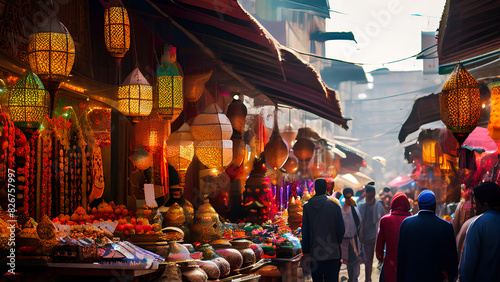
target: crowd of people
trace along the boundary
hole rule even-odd
[[[432,191],[425,189],[418,195],[418,213],[412,216],[410,200],[404,193],[396,193],[393,197],[391,192],[385,190],[376,198],[375,182],[364,186],[364,199],[357,204],[353,198],[355,194],[353,189],[347,188],[330,196],[326,195],[326,179],[316,179],[315,184],[316,194],[303,206],[302,244],[305,268],[310,271],[313,281],[339,281],[340,265],[346,264],[349,282],[358,280],[361,264],[365,264],[365,281],[371,281],[373,258],[376,257],[381,263],[380,281],[461,281],[500,281],[500,188],[495,182],[484,182],[473,188],[471,194],[465,195],[455,212],[455,218],[451,223],[436,215],[436,196]],[[340,200],[343,196],[344,205]]]

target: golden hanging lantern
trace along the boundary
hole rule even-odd
[[[268,143],[266,145],[264,150],[265,160],[267,164],[271,166],[275,171],[281,168],[285,163],[288,158],[289,151],[289,147],[283,140],[281,136],[279,131],[277,118],[277,114],[278,108],[277,110],[277,106],[274,113],[274,123],[273,132]]]
[[[199,160],[203,164],[209,168],[213,169],[220,170],[224,167],[230,164],[233,158],[233,144],[231,140],[206,140],[202,141],[198,141],[195,149],[195,153]]]
[[[439,153],[438,154],[437,144],[437,140],[425,139],[422,142],[422,158],[424,163],[427,164],[434,164],[438,163]]]
[[[199,99],[203,93],[205,88],[205,84],[210,78],[214,70],[211,70],[207,72],[194,73],[194,74],[185,75],[184,82],[184,98],[191,104],[195,104]]]
[[[66,28],[57,18],[53,12],[44,23],[36,28],[36,32],[29,37],[28,54],[28,61],[33,72],[37,74],[40,79],[44,80],[62,82],[69,74],[75,61],[75,47],[73,39]]]
[[[226,115],[222,111],[220,107],[215,103],[213,103],[206,108],[203,112],[195,117],[191,126],[190,125],[191,131],[195,139],[200,141],[205,140],[229,140],[233,133],[232,125]]]
[[[145,148],[151,152],[155,152],[161,147],[162,147],[165,140],[165,132],[166,122],[158,114],[155,110],[152,110],[150,114],[147,119],[141,120],[138,124],[134,126],[135,130],[136,144],[141,144]]]
[[[292,148],[294,142],[297,135],[297,131],[294,131],[292,125],[290,124],[286,126],[285,127],[283,132],[281,132],[281,135],[284,141],[288,144],[289,148]]]
[[[500,140],[500,86],[496,86],[491,88],[491,105],[490,118],[489,123],[487,128],[489,132],[489,136],[494,140]]]
[[[176,57],[176,47],[166,45],[162,60],[162,64],[158,68],[156,74],[157,74],[157,78],[154,101],[154,107],[162,117],[168,120],[174,120],[179,116],[183,109],[183,76],[181,75],[177,66]]]
[[[304,161],[310,161],[311,159],[314,155],[315,146],[314,142],[307,138],[301,138],[297,140],[296,141],[293,147],[294,154],[299,160]]]
[[[118,110],[123,114],[129,116],[148,116],[151,112],[153,104],[152,99],[152,87],[142,74],[138,68],[136,68],[128,76],[118,90]]]
[[[34,128],[38,127],[43,117],[47,116],[49,114],[50,100],[50,96],[48,92],[44,87],[40,79],[33,72],[30,72],[16,83],[9,96],[8,101],[8,105],[11,119],[16,125],[16,126],[28,128]]]
[[[181,186],[183,186],[185,182],[185,175],[187,170],[193,159],[195,150],[193,141],[194,139],[192,135],[188,124],[184,123],[178,130],[170,135],[166,143],[165,153],[167,157],[168,163],[173,166],[176,171],[178,172]]]
[[[145,170],[152,166],[153,164],[153,158],[141,145],[134,150],[134,154],[129,157],[129,158],[137,169],[141,170]]]
[[[233,129],[241,134],[244,132],[247,113],[247,108],[244,104],[242,100],[238,98],[239,99],[233,99],[233,100],[229,105],[227,111],[227,116],[230,121],[233,128]]]
[[[111,54],[111,56],[119,60],[124,57],[124,56],[130,47],[130,24],[128,14],[126,9],[122,5],[121,1],[117,0],[111,0],[109,8],[105,9],[104,20],[104,29],[105,43],[107,51]]]
[[[477,82],[464,67],[460,62],[455,68],[451,75],[445,83],[439,97],[441,119],[446,126],[455,136],[460,145],[464,142],[469,133],[477,126],[479,120],[481,108],[479,87]]]
[[[293,151],[289,151],[288,159],[282,167],[285,171],[285,172],[290,174],[296,172],[298,168],[299,162],[298,158],[294,155]]]

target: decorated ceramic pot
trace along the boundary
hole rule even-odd
[[[177,203],[174,203],[173,205],[169,207],[167,211],[163,214],[163,225],[164,227],[171,226],[178,226],[176,227],[182,226],[185,222],[186,220],[183,208]]]
[[[166,261],[169,262],[182,262],[193,261],[187,248],[184,246],[176,242],[172,241],[169,244],[168,256],[166,257]]]
[[[196,264],[193,265],[181,266],[182,277],[182,281],[189,282],[205,282],[209,279],[208,278],[207,274]]]
[[[219,278],[221,273],[219,268],[217,264],[215,262],[208,260],[196,260],[196,262],[201,269],[206,273],[209,279],[217,279]]]
[[[184,237],[184,231],[177,227],[167,227],[162,230],[164,235],[163,234],[163,239],[165,239],[167,241],[181,241]]]
[[[191,227],[191,237],[193,242],[207,243],[221,238],[223,233],[223,226],[219,219],[219,216],[209,202],[207,198],[204,203],[198,209],[195,214],[194,219],[193,225]]]
[[[253,251],[255,255],[256,261],[257,262],[261,260],[263,256],[264,252],[262,248],[257,244],[252,244],[250,247]]]
[[[224,277],[230,274],[231,268],[229,262],[225,259],[216,254],[214,249],[211,245],[207,244],[203,244],[205,245],[201,245],[196,248],[197,251],[202,251],[203,255],[201,259],[204,261],[210,261],[215,263],[219,269],[220,271],[220,277]]]
[[[225,249],[220,249],[215,251],[215,253],[223,258],[228,261],[230,265],[231,271],[235,271],[237,270],[242,266],[243,262],[243,257],[241,253],[237,250],[232,248],[229,248]]]
[[[240,252],[243,257],[243,262],[242,266],[247,266],[255,263],[256,261],[255,253],[254,252],[250,247],[252,244],[252,242],[247,240],[232,240],[231,243],[234,248]]]
[[[182,276],[181,271],[179,267],[176,263],[172,262],[167,262],[163,273],[158,282],[169,282],[180,281],[182,280]]]

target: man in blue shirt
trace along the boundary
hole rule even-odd
[[[482,215],[472,222],[467,231],[464,249],[459,270],[461,282],[478,281],[498,281],[500,277],[500,188],[496,183],[490,182],[484,182],[474,188],[474,197],[476,204],[476,209],[478,212],[483,211]]]

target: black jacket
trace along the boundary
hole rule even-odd
[[[304,254],[310,254],[312,260],[322,261],[332,259],[340,259],[340,246],[345,232],[345,228],[340,207],[335,203],[328,199],[326,195],[314,195],[303,207],[302,240],[302,249]]]

